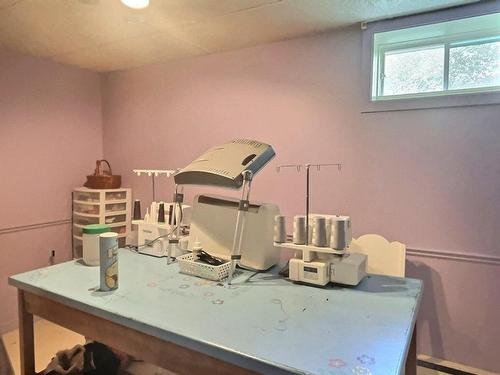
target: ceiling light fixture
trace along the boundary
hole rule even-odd
[[[145,8],[149,6],[149,0],[121,0],[122,3],[128,7],[134,9],[141,9]]]

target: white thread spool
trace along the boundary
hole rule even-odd
[[[296,215],[295,217],[294,215],[293,232],[293,243],[296,244],[301,245],[306,243],[306,217],[302,215]]]
[[[312,242],[314,246],[322,247],[326,247],[327,245],[327,230],[326,225],[327,221],[326,218],[321,216],[318,216],[313,218],[313,229]]]
[[[330,247],[339,250],[343,250],[347,248],[350,244],[352,239],[351,228],[351,221],[349,216],[336,216],[332,218],[331,224],[331,228]]]
[[[331,235],[332,221],[330,217],[326,217],[326,247],[330,247],[331,237]]]
[[[276,215],[275,217],[274,232],[274,242],[281,243],[287,242],[286,241],[286,217],[283,215]]]

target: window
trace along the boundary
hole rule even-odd
[[[489,14],[427,25],[373,33],[373,54],[371,96],[371,101],[384,101],[401,99],[500,91],[500,13]]]

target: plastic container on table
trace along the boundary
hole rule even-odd
[[[99,266],[100,262],[99,241],[99,235],[103,233],[110,232],[110,226],[103,224],[91,224],[83,227],[82,231],[83,247],[83,260],[86,265],[91,266]]]

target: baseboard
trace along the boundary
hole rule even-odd
[[[424,367],[430,369],[448,374],[455,375],[477,375],[477,373],[473,373],[454,368],[425,361],[421,360],[417,360],[417,366]]]
[[[428,356],[428,355],[419,354],[417,357],[417,366],[423,367],[444,373],[454,375],[500,375],[500,374],[476,368],[462,364],[457,363]]]

